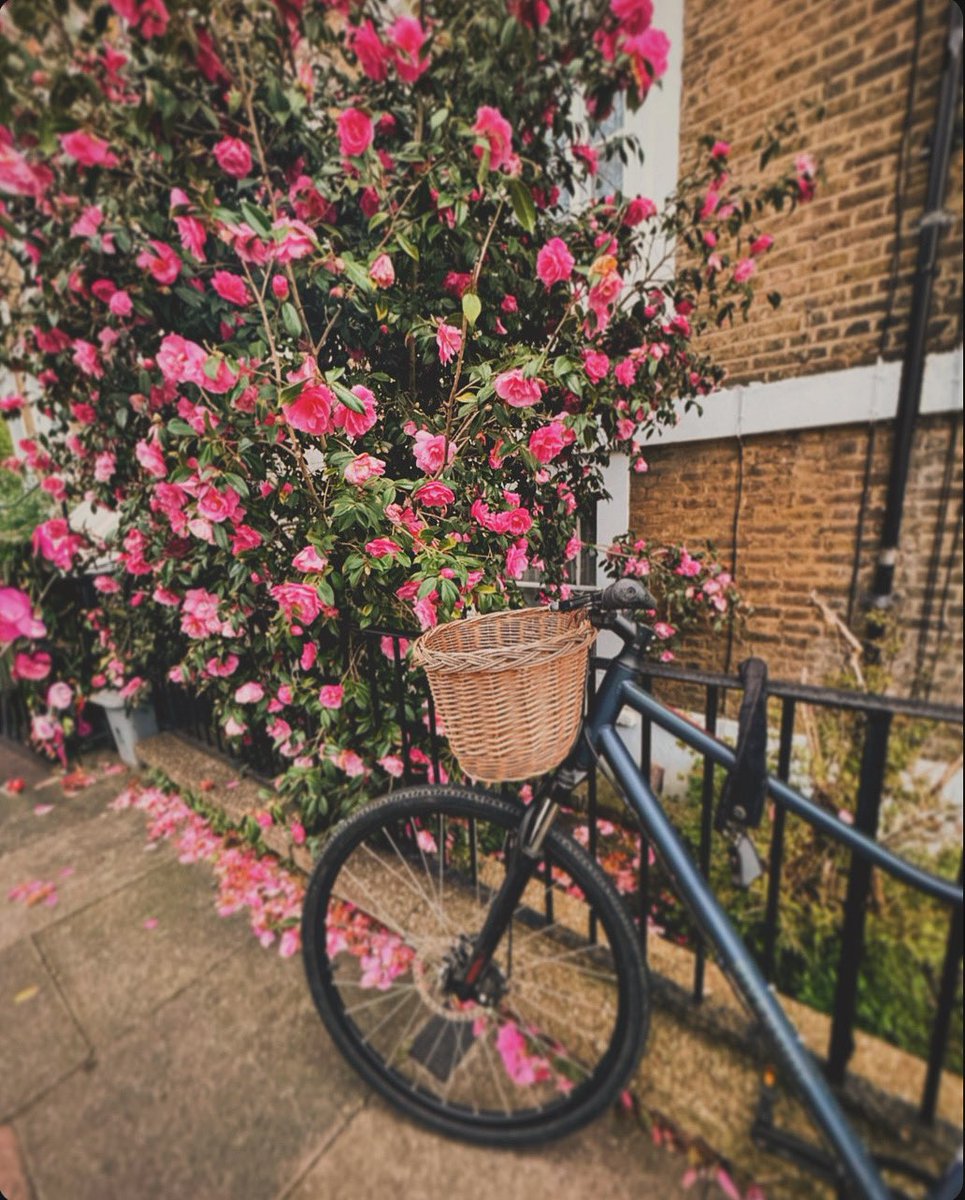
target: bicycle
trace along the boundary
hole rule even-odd
[[[611,661],[569,757],[543,781],[528,807],[470,786],[429,785],[400,789],[363,807],[338,825],[313,871],[305,902],[302,931],[306,973],[319,1014],[342,1054],[373,1088],[405,1113],[440,1133],[482,1144],[523,1147],[561,1137],[585,1125],[615,1101],[636,1068],[646,1043],[650,1011],[648,977],[637,930],[614,884],[586,850],[554,824],[561,808],[597,758],[604,764],[729,980],[757,1021],[776,1061],[832,1149],[839,1191],[869,1200],[893,1196],[777,999],[628,752],[615,726],[619,711],[626,705],[731,771],[716,823],[730,835],[737,870],[749,879],[759,868],[746,831],[763,806],[766,793],[890,872],[952,905],[962,906],[962,889],[901,860],[766,773],[760,722],[765,721],[758,679],[746,689],[735,751],[665,707],[635,683],[654,631],[626,617],[625,611],[654,608],[654,600],[639,581],[626,579],[557,606],[586,609],[590,622],[619,635],[624,649]],[[950,1200],[962,1190],[961,1152],[929,1194],[929,1200]]]

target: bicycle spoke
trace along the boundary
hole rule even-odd
[[[519,812],[497,801],[462,795],[462,808],[426,807],[424,791],[394,807],[391,801],[345,848],[328,886],[348,907],[333,909],[333,937],[314,944],[334,948],[326,986],[341,997],[337,1010],[345,1031],[380,1076],[386,1094],[405,1095],[416,1110],[449,1115],[458,1124],[493,1131],[511,1128],[522,1116],[536,1128],[600,1092],[607,1073],[615,1079],[613,1047],[625,1034],[624,981],[617,952],[639,954],[630,930],[614,949],[615,900],[599,909],[601,886],[583,872],[580,856],[554,840],[470,997],[458,999],[451,982],[467,958],[506,872],[506,850],[518,828]],[[588,911],[598,913],[601,946],[596,947],[585,938]],[[547,860],[557,878],[547,878]]]

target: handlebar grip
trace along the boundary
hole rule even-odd
[[[637,579],[627,577],[616,581],[603,590],[599,599],[599,610],[604,611],[647,609],[656,608],[656,601],[647,588]]]

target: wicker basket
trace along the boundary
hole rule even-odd
[[[414,644],[412,661],[426,670],[436,708],[452,749],[466,775],[485,782],[517,781],[541,775],[559,764],[571,749],[580,726],[589,653],[597,632],[582,612],[562,613],[543,608],[503,611],[452,622],[428,631]]]

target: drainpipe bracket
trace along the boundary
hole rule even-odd
[[[951,213],[940,208],[931,210],[923,215],[918,223],[918,229],[925,229],[936,226],[946,228],[954,224],[955,218]]]

